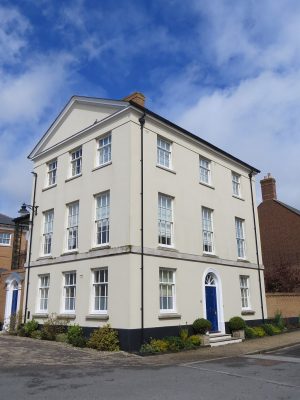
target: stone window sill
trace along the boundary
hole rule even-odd
[[[35,318],[40,319],[44,319],[48,318],[48,313],[34,313],[36,314],[32,314],[32,318],[34,319]]]
[[[178,252],[178,251],[177,249],[173,247],[163,246],[158,246],[157,249],[160,250],[165,250],[169,251]]]
[[[172,169],[165,167],[161,165],[157,164],[156,167],[171,173],[176,174],[176,173],[177,172]]]
[[[73,180],[82,176],[82,173],[79,174],[71,177],[70,177],[65,180],[65,182],[68,182]]]
[[[57,186],[57,184],[53,184],[53,185],[48,186],[42,189],[42,192],[49,190]]]
[[[245,199],[239,196],[233,194],[232,197],[242,201],[245,201]]]
[[[163,313],[158,315],[158,319],[162,320],[173,319],[181,319],[181,315],[176,313]]]
[[[78,254],[78,250],[73,250],[75,251],[69,251],[61,254],[61,256],[66,256],[71,255]]]
[[[100,169],[105,168],[107,166],[112,164],[112,161],[109,162],[102,165],[96,166],[96,167],[92,169],[92,172],[97,170]]]
[[[205,253],[204,251],[203,256],[206,257],[215,258],[219,258],[216,254],[210,253]]]
[[[105,249],[110,249],[111,247],[111,246],[107,244],[108,245],[98,246],[93,247],[88,251],[95,251]]]
[[[109,319],[109,315],[107,314],[90,314],[85,317],[86,320],[92,320],[107,321]]]
[[[242,310],[241,315],[254,315],[255,313],[255,311],[253,310]]]
[[[204,182],[201,182],[200,180],[199,184],[209,188],[215,190],[215,187],[211,185]]]

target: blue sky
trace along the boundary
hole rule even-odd
[[[14,217],[22,201],[30,202],[32,165],[27,156],[36,142],[43,134],[66,102],[73,94],[120,99],[136,90],[145,93],[147,100],[147,107],[260,169],[259,181],[268,171],[277,179],[277,192],[279,199],[300,209],[300,133],[300,2],[296,0],[263,0],[259,1],[225,0],[191,0],[187,2],[172,0],[151,1],[91,0],[58,1],[54,0],[0,0],[0,168],[0,212]]]

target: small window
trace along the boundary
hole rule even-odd
[[[96,217],[95,221],[96,225],[96,245],[103,245],[109,243],[109,227],[110,205],[110,193],[109,191],[96,196]]]
[[[159,244],[169,246],[173,246],[173,199],[170,197],[165,195],[159,194],[158,197],[158,240]]]
[[[246,256],[245,251],[245,243],[244,224],[244,220],[239,218],[235,218],[236,237],[237,247],[238,258],[245,259]]]
[[[76,290],[76,272],[67,272],[69,273],[64,273],[64,311],[67,312],[74,312],[75,310]]]
[[[106,268],[105,268],[93,271],[93,310],[94,312],[105,313],[107,312],[108,302],[108,269]]]
[[[175,271],[170,269],[160,268],[159,272],[160,290],[160,312],[175,312],[176,308],[175,295]]]
[[[76,250],[78,247],[78,234],[79,212],[79,202],[74,202],[76,203],[69,204],[68,207],[68,217],[67,238],[67,250],[71,251],[72,250]]]
[[[52,186],[52,185],[56,184],[57,176],[57,160],[54,160],[48,163],[48,186]]]
[[[81,174],[82,170],[82,148],[81,148],[71,152],[71,176],[73,177]]]
[[[50,210],[43,213],[44,217],[44,228],[43,237],[42,252],[45,256],[51,254],[52,250],[52,244],[53,228],[54,214],[54,210]]]
[[[50,281],[50,277],[47,273],[47,275],[40,275],[39,278],[39,311],[42,312],[47,312],[48,310],[48,303],[49,291]]]
[[[232,183],[233,195],[239,197],[241,197],[240,178],[241,178],[240,175],[236,174],[237,173],[232,172]]]
[[[250,309],[250,302],[249,283],[249,276],[240,276],[240,285],[241,297],[242,309]]]
[[[206,253],[213,253],[214,251],[213,229],[213,210],[203,207],[202,208],[202,223],[203,243],[203,252]]]
[[[171,168],[171,147],[172,147],[170,142],[158,137],[157,140],[157,164],[166,168]]]
[[[110,134],[106,136],[98,140],[98,161],[100,166],[104,165],[111,162],[111,136]]]
[[[1,232],[0,235],[0,245],[6,246],[10,246],[11,242],[11,235],[12,234],[8,233]]]
[[[211,161],[208,160],[200,157],[200,161],[199,159],[200,165],[200,182],[209,185],[211,185]]]

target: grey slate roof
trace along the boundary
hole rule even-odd
[[[273,200],[284,207],[297,214],[300,216],[300,210],[299,210],[288,205],[278,200]]]
[[[14,222],[13,221],[11,217],[10,219],[10,217],[0,213],[0,225],[10,225],[14,226]]]

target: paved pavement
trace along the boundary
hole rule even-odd
[[[247,341],[237,344],[157,356],[141,357],[123,352],[111,353],[101,353],[87,349],[77,349],[64,344],[0,335],[0,398],[20,399],[71,400],[115,399],[146,400],[162,399],[167,400],[188,399],[186,400],[217,399],[228,400],[241,399],[300,400],[300,330],[286,334]]]

